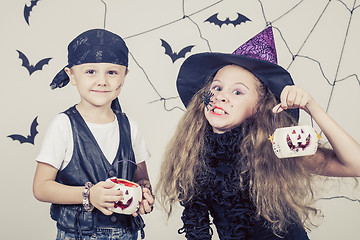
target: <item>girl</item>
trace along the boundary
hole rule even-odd
[[[179,202],[185,208],[182,215],[183,227],[178,233],[185,233],[186,239],[211,239],[212,232],[210,226],[209,212],[212,217],[220,239],[308,239],[305,229],[311,226],[309,219],[318,211],[310,205],[313,196],[312,179],[314,173],[331,176],[360,176],[360,145],[356,142],[335,123],[309,94],[299,87],[295,86],[288,72],[276,64],[276,53],[271,26],[237,49],[234,54],[206,53],[192,55],[181,66],[177,81],[179,95],[187,110],[180,122],[172,140],[168,145],[161,168],[161,175],[157,189],[161,196],[161,201],[170,216],[174,202]],[[313,156],[277,159],[268,136],[273,133],[274,113],[278,110],[276,118],[276,127],[296,126],[299,115],[299,109],[309,109],[313,118],[326,136],[334,150],[319,148]]]

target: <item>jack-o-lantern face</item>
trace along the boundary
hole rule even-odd
[[[297,152],[302,150],[303,151],[310,145],[311,135],[310,133],[306,136],[302,127],[300,130],[300,132],[296,132],[296,131],[297,130],[293,129],[291,134],[288,133],[286,137],[286,140],[290,150]]]
[[[120,201],[114,203],[114,207],[110,209],[108,210],[110,210],[117,213],[126,214],[131,214],[137,211],[139,207],[139,204],[142,199],[142,190],[140,186],[136,183],[127,180],[115,178],[110,178],[105,181],[111,181],[115,183],[114,187],[112,189],[122,190],[124,199]]]
[[[284,158],[311,155],[315,153],[317,149],[318,144],[319,136],[311,126],[293,126],[295,127],[280,128],[276,129],[272,138],[271,139],[273,145],[273,149],[275,153],[278,158]]]

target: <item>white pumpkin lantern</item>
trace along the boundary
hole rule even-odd
[[[110,210],[117,213],[130,215],[131,214],[136,212],[142,199],[142,190],[141,186],[136,183],[123,179],[118,179],[120,178],[112,177],[114,178],[109,178],[105,181],[111,181],[115,183],[115,184],[112,189],[114,189],[121,190],[125,199],[122,200],[114,203],[114,207],[110,208],[109,210]]]
[[[273,135],[268,138],[272,143],[275,155],[279,158],[287,158],[303,156],[312,155],[317,151],[318,143],[321,136],[314,130],[313,126],[294,126],[290,127],[278,128],[276,130],[275,122],[277,111],[274,117],[274,128],[275,130]],[[309,110],[311,118],[312,125],[313,125],[312,118]]]
[[[317,150],[318,144],[318,139],[319,141],[318,135],[312,126],[294,126],[292,127],[279,128],[275,130],[272,140],[273,148],[274,152],[278,158],[285,158],[303,156],[310,155],[314,154]]]

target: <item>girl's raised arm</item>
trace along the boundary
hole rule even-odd
[[[338,177],[356,177],[360,176],[360,144],[357,142],[325,112],[317,102],[303,89],[297,86],[286,86],[281,94],[281,103],[282,109],[293,108],[299,108],[306,109],[305,106],[311,113],[313,118],[325,135],[333,149],[328,151],[322,150],[318,150],[315,157],[311,158],[310,166],[316,168],[326,161],[326,165],[321,173],[322,175]],[[274,107],[275,112],[279,105],[278,105]]]

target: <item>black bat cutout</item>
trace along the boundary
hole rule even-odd
[[[38,125],[37,118],[39,117],[36,117],[33,121],[30,128],[30,135],[29,135],[26,137],[22,136],[24,135],[15,134],[7,136],[8,137],[12,139],[13,141],[17,140],[21,143],[19,144],[26,143],[30,143],[34,145],[34,141],[35,137],[38,133],[37,129],[36,128]]]
[[[211,16],[203,22],[207,22],[213,23],[221,28],[223,24],[230,25],[228,24],[233,24],[234,27],[241,24],[241,23],[245,23],[247,21],[251,21],[250,19],[243,15],[239,13],[237,13],[238,15],[237,19],[233,20],[231,20],[228,18],[225,19],[225,21],[219,20],[217,16],[218,16],[218,13],[215,14]]]
[[[25,21],[26,21],[29,26],[30,24],[29,25],[29,20],[30,12],[31,12],[33,7],[36,6],[39,0],[31,0],[31,2],[30,6],[25,5],[24,8],[24,15]]]
[[[192,48],[196,45],[190,45],[182,49],[179,53],[173,52],[172,48],[171,47],[165,40],[161,39],[162,45],[165,49],[165,54],[167,54],[171,59],[173,63],[178,59],[180,58],[184,58],[186,54],[186,53],[191,52]]]
[[[24,66],[28,71],[30,76],[33,72],[34,72],[38,70],[42,70],[42,69],[44,65],[49,63],[49,61],[53,58],[46,58],[41,60],[37,63],[35,65],[31,65],[27,57],[21,51],[17,50],[18,54],[19,52],[19,57],[22,61],[22,66]]]

